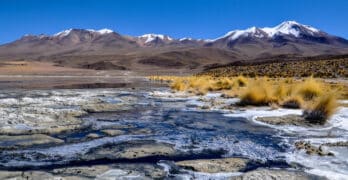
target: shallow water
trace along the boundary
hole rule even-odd
[[[330,148],[337,156],[329,157],[310,156],[300,151],[295,150],[293,145],[296,140],[307,140],[313,143],[346,140],[348,136],[346,126],[347,116],[346,109],[341,109],[338,114],[333,117],[332,123],[320,129],[289,126],[276,126],[268,125],[255,121],[255,117],[302,113],[298,110],[258,108],[239,110],[224,110],[217,106],[212,110],[202,110],[200,107],[208,103],[212,99],[219,100],[223,106],[237,101],[234,99],[221,99],[218,94],[210,94],[204,97],[188,97],[183,94],[171,93],[165,88],[139,89],[126,89],[45,90],[27,91],[23,90],[11,91],[1,91],[0,100],[3,105],[0,111],[8,113],[1,120],[7,120],[16,113],[22,115],[24,119],[28,117],[23,115],[34,114],[41,108],[47,109],[40,114],[33,117],[44,120],[51,116],[44,112],[82,111],[81,104],[86,104],[97,101],[107,104],[121,104],[120,109],[105,112],[91,113],[82,113],[80,117],[85,127],[76,131],[51,134],[50,136],[64,140],[64,144],[54,145],[38,145],[12,150],[4,150],[0,152],[0,167],[7,170],[64,167],[79,165],[104,164],[116,162],[135,162],[129,160],[106,156],[94,156],[93,151],[110,146],[116,146],[120,144],[127,146],[135,142],[142,142],[146,143],[159,142],[173,145],[176,152],[172,155],[156,156],[134,160],[156,164],[166,164],[166,160],[172,161],[189,159],[235,157],[243,157],[253,160],[254,164],[248,168],[253,169],[260,167],[285,168],[291,167],[314,174],[325,175],[336,175],[338,179],[348,177],[348,152],[346,147],[336,148]],[[111,128],[121,130],[125,133],[114,137],[105,135],[102,130]],[[26,124],[22,122],[16,122],[19,124],[3,124],[2,127],[23,128]],[[101,136],[94,139],[85,138],[92,133]],[[37,128],[30,125],[24,128]],[[19,119],[15,115],[13,119]]]

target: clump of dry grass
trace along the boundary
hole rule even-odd
[[[240,87],[242,87],[246,86],[248,81],[247,78],[246,78],[243,76],[238,76],[235,81],[236,85]]]
[[[179,79],[174,81],[173,81],[170,86],[171,88],[177,91],[183,91],[187,89],[186,84],[183,80]]]
[[[292,84],[294,81],[294,79],[292,78],[287,78],[283,81],[287,84]]]
[[[283,82],[278,82],[276,86],[274,87],[273,88],[273,96],[277,98],[279,102],[280,101],[282,100],[289,94],[289,90],[287,88],[289,87],[285,86],[285,83]]]
[[[194,93],[198,95],[202,95],[206,94],[208,91],[214,91],[231,90],[233,87],[233,80],[229,78],[214,78],[207,76],[198,76],[176,77],[169,77],[171,76],[157,77],[153,76],[149,79],[156,81],[160,81],[171,82],[170,87],[175,90],[178,91],[186,91]]]
[[[305,79],[303,83],[298,84],[298,94],[302,96],[304,100],[308,101],[312,100],[317,97],[323,94],[324,87],[321,83],[317,81],[312,77]]]
[[[273,103],[277,103],[277,98],[274,97],[272,91],[272,87],[266,78],[265,78],[258,80],[254,81],[248,85],[243,94],[240,95],[240,99],[239,105],[250,105],[261,106],[268,105]]]
[[[337,85],[334,86],[320,81],[311,77],[301,80],[290,78],[283,79],[281,78],[247,78],[242,76],[234,77],[223,77],[201,76],[187,76],[183,77],[169,76],[154,76],[149,79],[158,81],[171,82],[170,86],[173,90],[180,91],[184,91],[198,95],[203,95],[211,91],[219,91],[223,93],[223,97],[227,98],[236,97],[240,98],[239,106],[240,105],[266,106],[292,108],[304,108],[309,107],[304,112],[304,117],[312,123],[323,124],[335,111],[337,107],[336,97],[338,96],[338,91],[342,91],[342,87]],[[333,89],[337,89],[336,94],[331,93]]]
[[[232,89],[233,85],[233,81],[231,79],[227,78],[221,78],[223,79],[219,79],[213,83],[213,87],[212,85],[211,90],[214,90],[212,91],[217,90],[217,91],[224,90],[228,90]]]
[[[197,95],[205,95],[211,88],[211,80],[205,77],[197,77],[193,78],[188,78],[188,86],[191,92],[192,92]]]
[[[314,124],[325,124],[331,115],[333,115],[337,109],[338,105],[335,94],[331,92],[331,93],[325,95],[320,97],[314,105],[308,109],[304,111],[304,115],[305,119]]]

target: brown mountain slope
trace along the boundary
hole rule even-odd
[[[208,67],[236,62],[248,61],[253,62],[259,60],[273,59],[275,57],[283,57],[283,60],[292,60],[302,57],[324,55],[339,55],[348,53],[348,40],[331,35],[315,28],[292,21],[288,21],[271,28],[258,28],[254,27],[244,30],[238,30],[232,31],[221,37],[214,40],[196,40],[188,38],[180,39],[175,39],[168,36],[155,34],[149,34],[137,37],[127,36],[122,35],[107,29],[97,31],[93,30],[75,29],[66,30],[51,36],[47,35],[28,35],[11,43],[5,44],[0,46],[0,61],[19,60],[52,62],[59,66],[104,70],[109,69],[128,70],[140,72],[158,72],[170,69],[182,72],[196,72]]]

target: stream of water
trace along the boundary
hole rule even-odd
[[[332,147],[327,149],[334,152],[336,156],[330,157],[311,156],[295,149],[293,144],[299,140],[306,140],[316,143],[347,141],[348,137],[347,123],[348,119],[347,108],[341,108],[329,125],[318,129],[292,126],[277,126],[264,124],[254,120],[256,116],[279,116],[287,114],[300,114],[301,110],[258,108],[235,110],[228,110],[217,107],[208,110],[200,108],[205,104],[209,103],[212,99],[221,102],[221,106],[234,103],[237,99],[225,99],[216,94],[209,94],[203,97],[194,96],[188,97],[182,94],[172,93],[166,88],[140,89],[125,89],[43,90],[27,91],[23,90],[13,91],[2,91],[0,95],[1,111],[3,116],[1,121],[10,120],[12,115],[16,119],[31,117],[38,119],[44,119],[50,117],[48,112],[81,111],[81,104],[97,101],[109,104],[120,105],[120,109],[103,112],[88,112],[80,115],[85,128],[73,131],[58,133],[53,133],[51,137],[63,140],[64,144],[50,145],[34,145],[23,148],[2,150],[0,154],[0,168],[7,170],[19,169],[21,170],[79,165],[86,165],[119,162],[131,162],[128,160],[98,153],[115,145],[127,146],[136,143],[165,143],[173,146],[176,152],[168,156],[164,155],[142,158],[138,161],[157,164],[162,164],[168,161],[208,158],[241,157],[253,160],[253,164],[249,168],[254,169],[258,167],[285,168],[296,168],[303,171],[332,178],[348,178],[348,147]],[[14,124],[2,124],[1,127],[12,128],[32,128],[22,120]],[[121,130],[122,134],[115,136],[108,136],[102,131],[109,128]],[[85,137],[92,133],[100,137],[91,139]],[[42,112],[38,113],[41,107]],[[15,117],[16,112],[19,116]]]

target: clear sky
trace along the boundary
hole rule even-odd
[[[220,36],[231,30],[238,29],[244,29],[253,26],[261,27],[270,26],[274,26],[286,20],[294,20],[304,24],[308,24],[332,34],[346,38],[348,38],[348,0],[0,0],[0,44],[12,41],[20,37],[25,34],[53,34],[62,30],[72,28],[79,28],[94,29],[109,28],[122,34],[133,35],[141,35],[147,33],[157,33],[166,34],[176,38],[188,37],[199,38],[207,38],[212,39]]]

